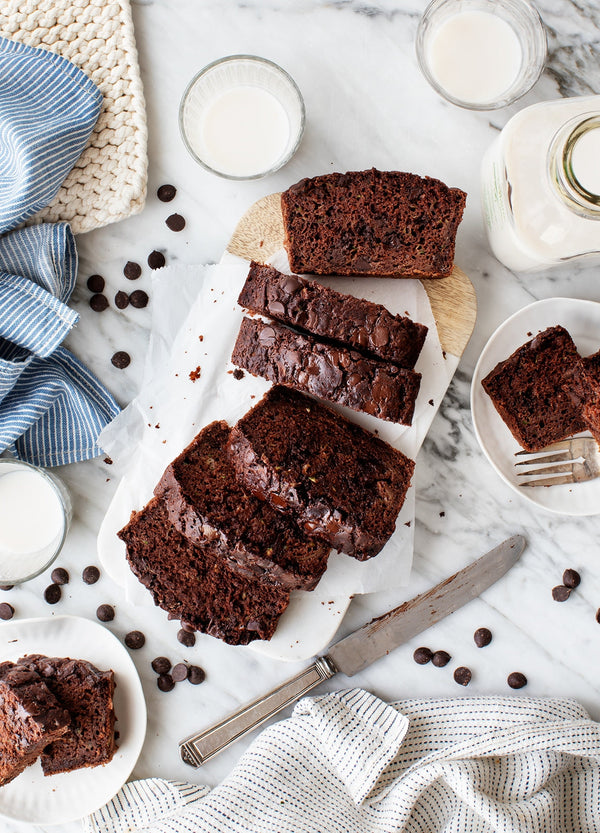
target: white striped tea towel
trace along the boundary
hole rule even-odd
[[[403,701],[389,706],[366,691],[354,689],[301,700],[290,718],[263,731],[225,781],[212,791],[205,787],[156,779],[128,783],[111,802],[84,822],[85,833],[254,833],[488,833],[598,833],[600,829],[600,728],[577,702],[567,700],[500,697]]]

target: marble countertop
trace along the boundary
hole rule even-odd
[[[419,73],[414,54],[414,36],[426,0],[297,0],[291,4],[276,0],[202,0],[133,0],[133,13],[147,103],[149,128],[149,196],[144,212],[126,221],[79,237],[80,273],[74,302],[82,321],[68,342],[125,406],[140,388],[151,309],[94,313],[88,306],[87,276],[98,272],[106,278],[109,298],[127,283],[121,270],[128,259],[144,263],[152,249],[164,250],[168,264],[218,262],[239,217],[258,197],[283,189],[304,176],[371,167],[405,170],[434,176],[469,193],[467,208],[458,236],[456,263],[469,275],[477,291],[479,311],[474,333],[418,458],[414,568],[408,588],[354,599],[341,628],[340,636],[451,574],[509,535],[522,532],[529,541],[525,555],[507,577],[476,600],[352,679],[337,677],[322,688],[361,686],[388,700],[431,695],[456,696],[510,693],[505,678],[514,669],[525,673],[530,683],[520,694],[575,697],[600,720],[600,627],[594,617],[600,605],[599,516],[573,519],[548,513],[521,499],[496,475],[476,442],[469,407],[469,387],[475,363],[490,334],[506,317],[535,299],[563,296],[600,300],[597,268],[574,265],[532,276],[513,275],[493,258],[486,240],[480,212],[479,167],[482,154],[512,114],[529,104],[562,96],[600,92],[600,13],[594,0],[540,0],[538,7],[549,30],[549,65],[535,88],[517,104],[504,110],[479,113],[458,109],[439,98]],[[146,647],[132,654],[142,680],[149,712],[147,739],[133,776],[185,779],[214,786],[229,772],[251,740],[244,740],[198,771],[185,766],[178,757],[177,740],[265,691],[300,669],[301,665],[280,663],[204,636],[189,650],[176,641],[177,622],[168,622],[160,610],[128,608],[122,592],[106,575],[92,588],[80,581],[82,567],[97,562],[96,534],[117,483],[114,467],[100,459],[60,470],[74,501],[74,522],[60,561],[73,575],[60,603],[51,608],[42,600],[48,574],[1,596],[14,605],[17,617],[70,614],[94,617],[98,603],[114,603],[117,617],[106,626],[119,637],[135,627],[147,633]],[[305,98],[308,125],[299,152],[286,167],[267,179],[239,184],[214,177],[196,165],[186,151],[178,133],[178,100],[195,71],[219,56],[249,52],[277,61],[295,78]],[[208,677],[200,687],[183,684],[167,695],[159,691],[149,661],[161,654],[202,665]],[[565,605],[552,601],[551,592],[568,566],[581,571],[582,584]],[[454,659],[446,669],[416,665],[411,654],[421,644],[448,651]],[[458,665],[470,665],[474,676],[467,690],[456,685],[451,670]],[[178,188],[177,200],[167,205],[156,200],[156,188],[167,181]],[[493,643],[482,651],[473,644],[473,632],[483,625],[493,630]],[[188,223],[182,233],[170,232],[163,221],[174,210],[184,215]],[[126,371],[113,368],[109,360],[115,350],[127,350],[133,359]],[[146,266],[135,288],[150,288],[150,271]],[[20,833],[34,828],[2,823],[5,833]],[[75,833],[80,824],[63,825],[64,833]]]

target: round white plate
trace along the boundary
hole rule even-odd
[[[560,325],[567,329],[582,356],[590,355],[600,349],[600,304],[592,301],[564,298],[552,298],[536,302],[516,312],[501,325],[490,338],[482,352],[475,368],[471,390],[471,407],[475,432],[482,449],[492,465],[508,485],[522,497],[543,508],[560,514],[586,516],[600,513],[600,478],[582,483],[543,487],[519,487],[513,455],[521,449],[484,390],[481,382],[493,368],[539,332],[551,326]]]
[[[113,669],[116,683],[114,705],[117,718],[118,748],[111,762],[103,766],[82,769],[44,777],[39,760],[10,783],[0,788],[0,815],[13,820],[34,824],[53,825],[74,821],[96,810],[112,798],[127,780],[140,754],[146,731],[146,706],[141,684],[135,667],[126,649],[109,630],[96,623],[80,617],[57,616],[8,622],[0,625],[0,655],[3,660],[15,660],[26,654],[39,653],[49,656],[69,657],[88,660],[102,670]]]

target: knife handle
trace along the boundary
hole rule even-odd
[[[331,678],[338,671],[329,657],[324,656],[316,659],[313,664],[274,689],[270,693],[255,700],[203,731],[187,738],[179,744],[180,753],[184,762],[194,767],[198,767],[249,732],[304,695],[323,681]]]

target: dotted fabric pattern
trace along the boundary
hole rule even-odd
[[[30,222],[47,222],[68,221],[75,233],[85,232],[125,218],[140,211],[145,201],[147,181],[147,130],[143,92],[139,71],[129,0],[3,0],[0,4],[0,35],[59,54],[79,67],[96,85],[104,96],[100,116],[86,147],[51,204],[36,215]]]

